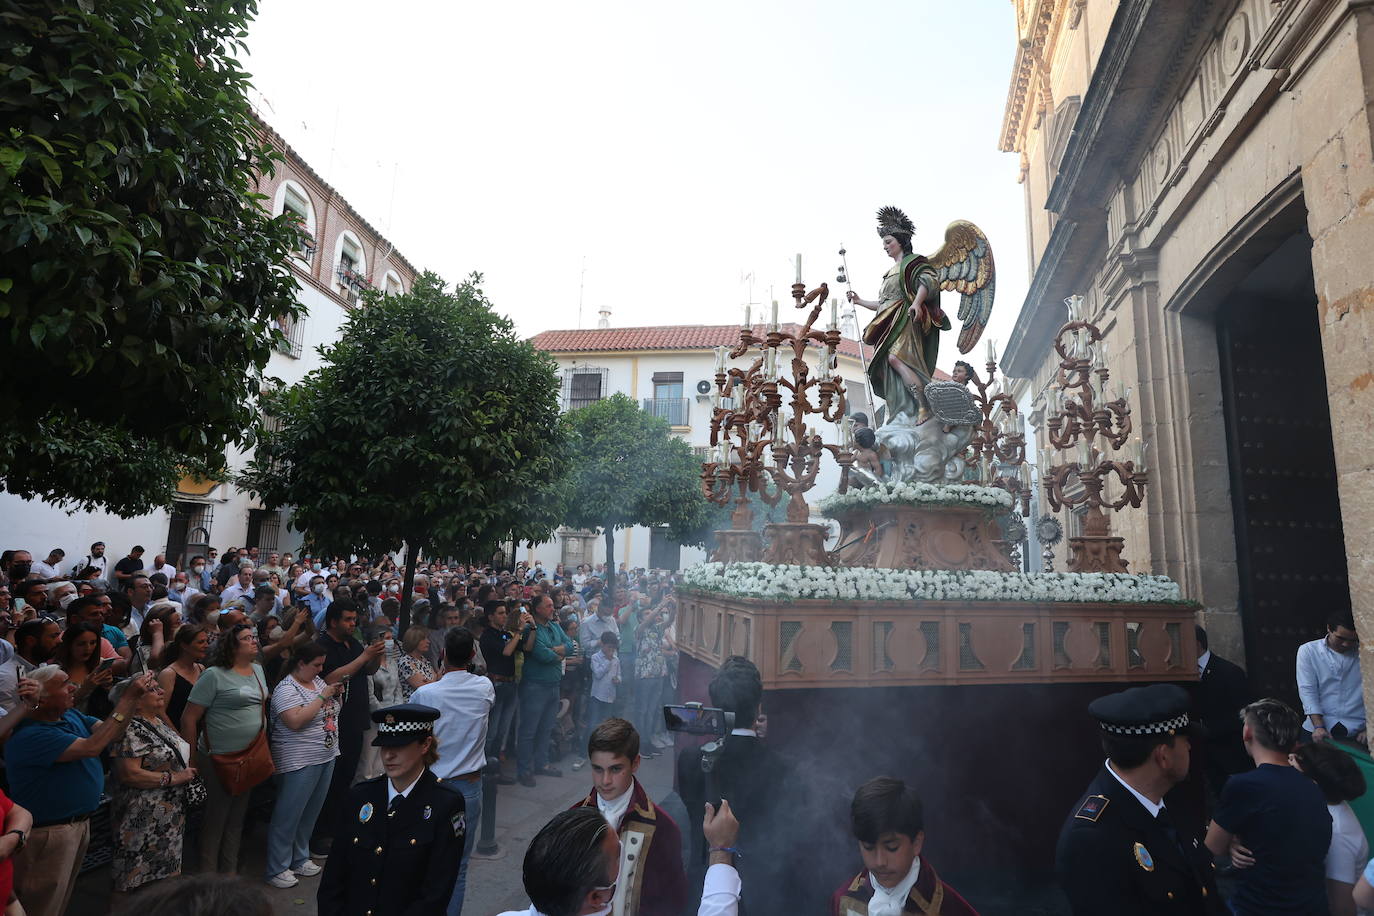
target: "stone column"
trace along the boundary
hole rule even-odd
[[[1303,104],[1345,112],[1301,169],[1310,233],[1314,241],[1312,253],[1352,603],[1362,643],[1361,654],[1367,710],[1374,710],[1374,557],[1370,551],[1374,520],[1374,278],[1369,259],[1374,249],[1374,143],[1371,138],[1370,104],[1374,89],[1374,11],[1359,10],[1326,52],[1337,59],[1322,74],[1331,85],[1304,86]]]

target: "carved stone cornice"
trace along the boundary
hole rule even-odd
[[[1052,106],[1044,62],[1046,46],[1051,26],[1065,0],[1027,0],[1027,6],[1018,8],[1019,22],[1018,48],[1013,67],[998,149],[1005,152],[1020,152],[1023,144],[1028,106],[1033,90],[1038,98],[1036,108],[1049,110]]]

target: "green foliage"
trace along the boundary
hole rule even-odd
[[[274,158],[246,101],[248,78],[235,59],[256,6],[251,0],[217,0],[189,5],[156,0],[9,0],[0,16],[0,246],[0,397],[9,429],[0,440],[0,481],[11,491],[137,514],[169,501],[181,467],[220,465],[227,445],[246,443],[257,421],[254,404],[283,319],[297,317],[296,282],[283,265],[300,232],[288,220],[267,215],[252,185]],[[58,433],[96,441],[91,453],[74,462],[55,443],[34,449],[29,443]]]
[[[638,525],[669,525],[669,536],[681,543],[700,543],[714,507],[701,495],[701,465],[685,442],[670,435],[667,421],[641,410],[633,400],[619,393],[567,414],[571,428],[569,484],[566,521],[572,527],[604,530],[608,535],[616,529]],[[613,559],[608,551],[607,569],[614,569]]]
[[[510,321],[492,312],[476,274],[450,294],[438,276],[426,272],[404,296],[364,292],[364,305],[350,315],[339,342],[323,351],[324,364],[296,385],[271,396],[267,406],[281,422],[280,430],[264,434],[242,482],[269,506],[293,505],[294,526],[307,532],[312,545],[325,553],[375,555],[402,547],[464,558],[487,556],[504,540],[545,541],[561,520],[559,479],[567,453],[557,399],[559,388],[553,360],[516,336]]]

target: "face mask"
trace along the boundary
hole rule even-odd
[[[323,583],[317,583],[312,586],[314,593],[319,594],[323,594],[326,589],[326,585]]]
[[[195,573],[199,573],[203,572],[204,568],[204,564],[195,564],[192,568]]]
[[[11,581],[17,582],[22,580],[30,574],[31,570],[31,563],[16,563],[12,565],[10,575]]]
[[[78,596],[74,593],[63,596],[59,601],[60,607],[65,611],[68,607]]]
[[[318,571],[322,570],[322,564],[317,562],[311,565],[314,571]]]
[[[400,589],[399,585],[392,584],[388,586],[388,593],[395,594],[399,593]]]

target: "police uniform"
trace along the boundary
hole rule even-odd
[[[1126,916],[1175,913],[1209,916],[1226,912],[1216,890],[1212,858],[1197,831],[1178,821],[1166,806],[1154,813],[1104,765],[1072,810],[1060,833],[1056,858],[1058,878],[1076,916],[1095,914]],[[1088,709],[1106,733],[1125,735],[1187,734],[1189,697],[1183,689],[1174,685],[1151,685],[1099,698]]]
[[[347,810],[339,813],[339,829],[316,896],[320,916],[355,916],[442,916],[456,884],[466,831],[464,798],[460,791],[443,783],[426,766],[407,794],[389,802],[389,779],[386,775],[358,783],[351,789]],[[372,745],[383,747],[403,745],[429,738],[438,710],[417,704],[401,704],[372,712],[378,730]]]

